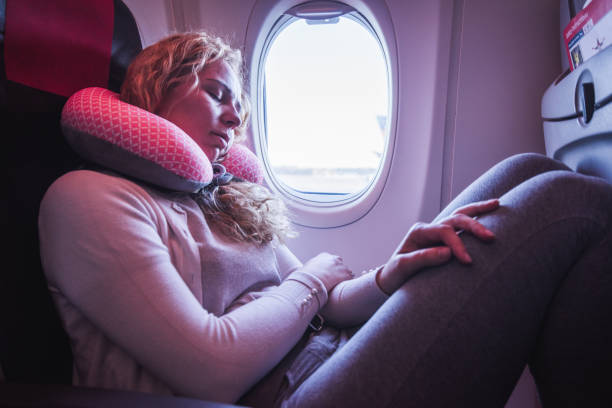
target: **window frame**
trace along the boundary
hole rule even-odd
[[[261,19],[260,28],[254,35],[248,28],[246,45],[247,59],[251,66],[250,73],[251,94],[254,99],[251,131],[253,144],[257,155],[262,159],[266,185],[280,195],[289,209],[292,221],[298,225],[316,228],[331,228],[343,226],[355,222],[367,214],[377,202],[384,188],[393,156],[397,117],[397,55],[393,28],[386,4],[381,0],[369,0],[367,9],[364,1],[353,1],[352,4],[328,1],[317,1],[295,4],[293,0],[279,1],[269,0],[256,4],[251,14],[248,27],[254,27],[257,19]],[[362,25],[378,42],[387,67],[388,99],[387,120],[383,153],[376,173],[368,185],[359,192],[342,194],[342,198],[325,193],[313,194],[300,192],[282,182],[274,173],[268,160],[267,152],[268,143],[266,131],[265,86],[265,63],[270,46],[281,31],[298,18],[292,12],[309,4],[320,6],[330,6],[339,5],[346,10],[342,15],[352,19]],[[386,27],[383,32],[381,25]]]

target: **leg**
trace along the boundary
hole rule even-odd
[[[467,267],[454,262],[418,273],[390,298],[350,341],[307,379],[285,406],[425,407],[462,406],[503,407],[526,363],[532,358],[535,363],[538,382],[543,384],[543,402],[553,394],[561,401],[580,399],[583,392],[579,384],[572,388],[556,389],[561,379],[587,377],[589,368],[574,359],[563,361],[565,350],[580,348],[585,361],[610,360],[612,347],[590,338],[593,330],[566,338],[565,333],[573,324],[599,328],[609,340],[612,329],[608,311],[612,309],[612,282],[609,265],[597,262],[610,257],[612,234],[611,229],[612,187],[603,181],[565,171],[552,171],[536,176],[501,196],[501,209],[481,218],[482,223],[495,232],[498,239],[492,244],[484,244],[465,234],[464,241],[475,263]],[[601,294],[596,299],[606,304],[594,304],[591,298],[572,286],[574,281]],[[596,308],[604,310],[586,317],[589,322],[583,323],[581,311]],[[602,394],[603,388],[591,387],[590,391]],[[569,306],[573,312],[569,317],[565,311]],[[592,394],[594,401],[603,395]]]
[[[513,188],[523,182],[539,174],[550,171],[561,170],[570,170],[567,166],[560,162],[539,154],[531,153],[524,153],[512,156],[502,161],[494,166],[482,175],[469,186],[454,199],[448,205],[436,218],[436,220],[443,218],[449,215],[457,208],[470,203],[483,200],[500,197]]]
[[[586,251],[566,278],[549,306],[549,312],[541,330],[537,345],[530,363],[531,371],[537,384],[542,403],[546,407],[612,407],[612,327],[612,241],[608,238]]]

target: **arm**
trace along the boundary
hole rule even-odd
[[[289,279],[257,299],[219,318],[203,309],[180,277],[160,236],[164,217],[139,186],[122,179],[91,172],[76,172],[63,177],[50,188],[41,206],[40,220],[41,250],[46,273],[50,283],[58,287],[69,300],[108,337],[179,394],[218,401],[234,401],[281,360],[297,341],[318,309],[317,302],[301,303],[311,291],[302,282]]]
[[[333,287],[329,294],[328,302],[321,309],[320,313],[328,323],[338,328],[354,326],[365,322],[389,296],[381,291],[375,280],[377,268],[352,279],[344,280]],[[287,274],[303,266],[298,259],[286,246],[282,245],[275,249],[276,254],[280,269]],[[317,272],[311,269],[313,274]]]
[[[337,327],[349,327],[361,324],[371,317],[374,312],[388,299],[388,295],[382,291],[376,282],[376,275],[382,267],[368,271],[353,279],[342,282],[335,286],[329,295],[328,301],[321,311],[321,313],[327,322]]]

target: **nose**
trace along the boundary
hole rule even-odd
[[[233,129],[240,126],[242,122],[242,119],[240,113],[233,104],[227,104],[221,116],[221,120],[226,127],[230,129]]]

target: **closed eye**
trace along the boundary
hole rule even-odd
[[[240,102],[234,100],[234,92],[230,89],[222,82],[218,80],[211,78],[205,79],[206,83],[203,87],[210,96],[218,102],[222,103],[235,104],[234,107],[238,113],[242,108]]]
[[[208,89],[206,91],[212,98],[218,102],[221,102],[223,98],[223,95],[221,91]]]

